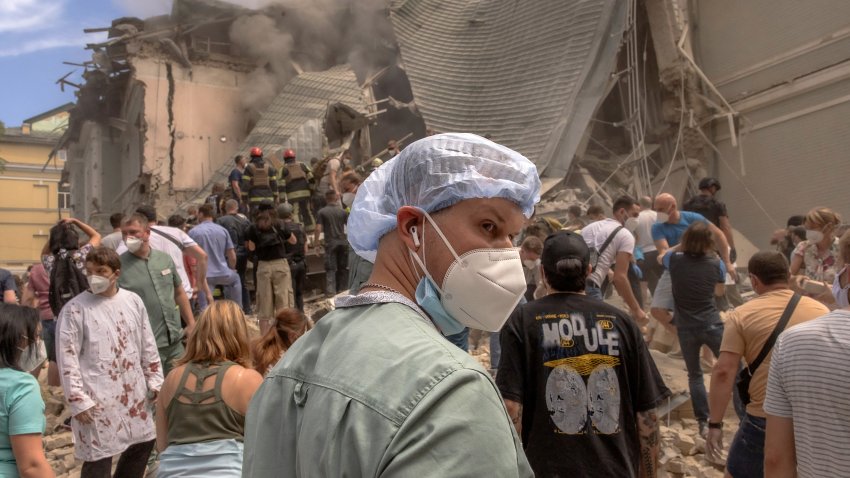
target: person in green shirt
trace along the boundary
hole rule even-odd
[[[149,244],[150,226],[147,218],[143,214],[135,213],[122,221],[122,232],[128,251],[120,256],[122,273],[118,282],[120,287],[133,292],[140,296],[147,311],[165,375],[173,368],[173,361],[183,353],[183,346],[181,340],[184,334],[181,319],[185,322],[187,335],[191,330],[195,322],[189,301],[173,261],[169,255],[152,249]]]
[[[434,476],[529,477],[533,474],[491,376],[469,355],[445,339],[468,326],[496,332],[501,327],[526,290],[521,259],[511,243],[539,199],[540,182],[535,166],[521,154],[473,134],[441,134],[420,140],[372,173],[362,186],[352,208],[347,231],[354,252],[375,264],[372,274],[357,295],[338,298],[335,309],[298,340],[268,374],[252,401],[246,418],[243,477],[403,477]]]

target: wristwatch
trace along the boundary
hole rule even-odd
[[[718,422],[713,422],[709,421],[708,424],[708,428],[711,429],[722,429],[723,427],[723,423],[722,421]]]

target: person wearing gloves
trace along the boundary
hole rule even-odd
[[[445,337],[468,327],[491,331],[499,330],[526,290],[521,258],[511,242],[539,199],[540,181],[535,166],[519,153],[475,135],[454,133],[431,136],[411,144],[401,154],[374,171],[360,187],[349,218],[349,239],[356,254],[374,263],[373,273],[357,295],[338,298],[335,309],[298,340],[268,374],[252,401],[246,419],[244,477],[398,476],[476,476],[529,477],[533,475],[492,378],[471,356],[450,344]]]

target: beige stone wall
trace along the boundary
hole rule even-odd
[[[237,147],[246,135],[247,120],[242,111],[240,88],[246,77],[244,73],[223,69],[197,65],[190,71],[175,63],[171,65],[172,81],[169,81],[166,62],[158,59],[135,59],[136,78],[145,84],[145,118],[148,126],[144,150],[144,172],[150,172],[159,184],[158,196],[163,199],[169,190],[167,182],[172,181],[173,192],[200,189],[224,163],[231,161]],[[172,133],[169,129],[169,108],[173,113],[174,145],[173,154],[171,150]],[[169,89],[173,88],[173,104],[169,107]],[[222,136],[227,138],[226,142],[221,141]]]

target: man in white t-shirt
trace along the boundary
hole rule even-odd
[[[167,253],[172,259],[182,282],[183,287],[190,300],[198,298],[198,294],[203,293],[206,297],[208,303],[212,303],[213,297],[211,290],[206,283],[207,265],[207,255],[199,245],[186,233],[182,230],[177,228],[159,225],[157,221],[156,210],[152,206],[142,205],[135,211],[147,217],[151,225],[151,232],[149,240],[150,247],[155,250]],[[198,266],[195,275],[197,291],[193,288],[184,265],[183,258],[184,252],[196,258]],[[120,255],[127,251],[126,245],[122,242],[116,251]]]
[[[657,214],[652,208],[653,199],[648,196],[642,196],[640,200],[641,211],[638,217],[638,226],[635,232],[637,249],[638,247],[644,255],[644,260],[638,263],[642,273],[641,286],[645,295],[647,288],[650,293],[654,294],[656,286],[660,277],[663,272],[663,268],[657,259],[658,253],[652,235],[652,225],[657,221]]]
[[[589,224],[581,230],[581,234],[589,248],[599,253],[594,265],[594,269],[587,281],[586,292],[589,296],[603,300],[602,285],[613,267],[613,283],[618,293],[623,299],[637,323],[643,325],[647,320],[646,314],[637,300],[630,286],[628,275],[635,248],[635,239],[632,232],[638,227],[639,204],[630,196],[621,196],[613,203],[613,219],[607,218]]]

